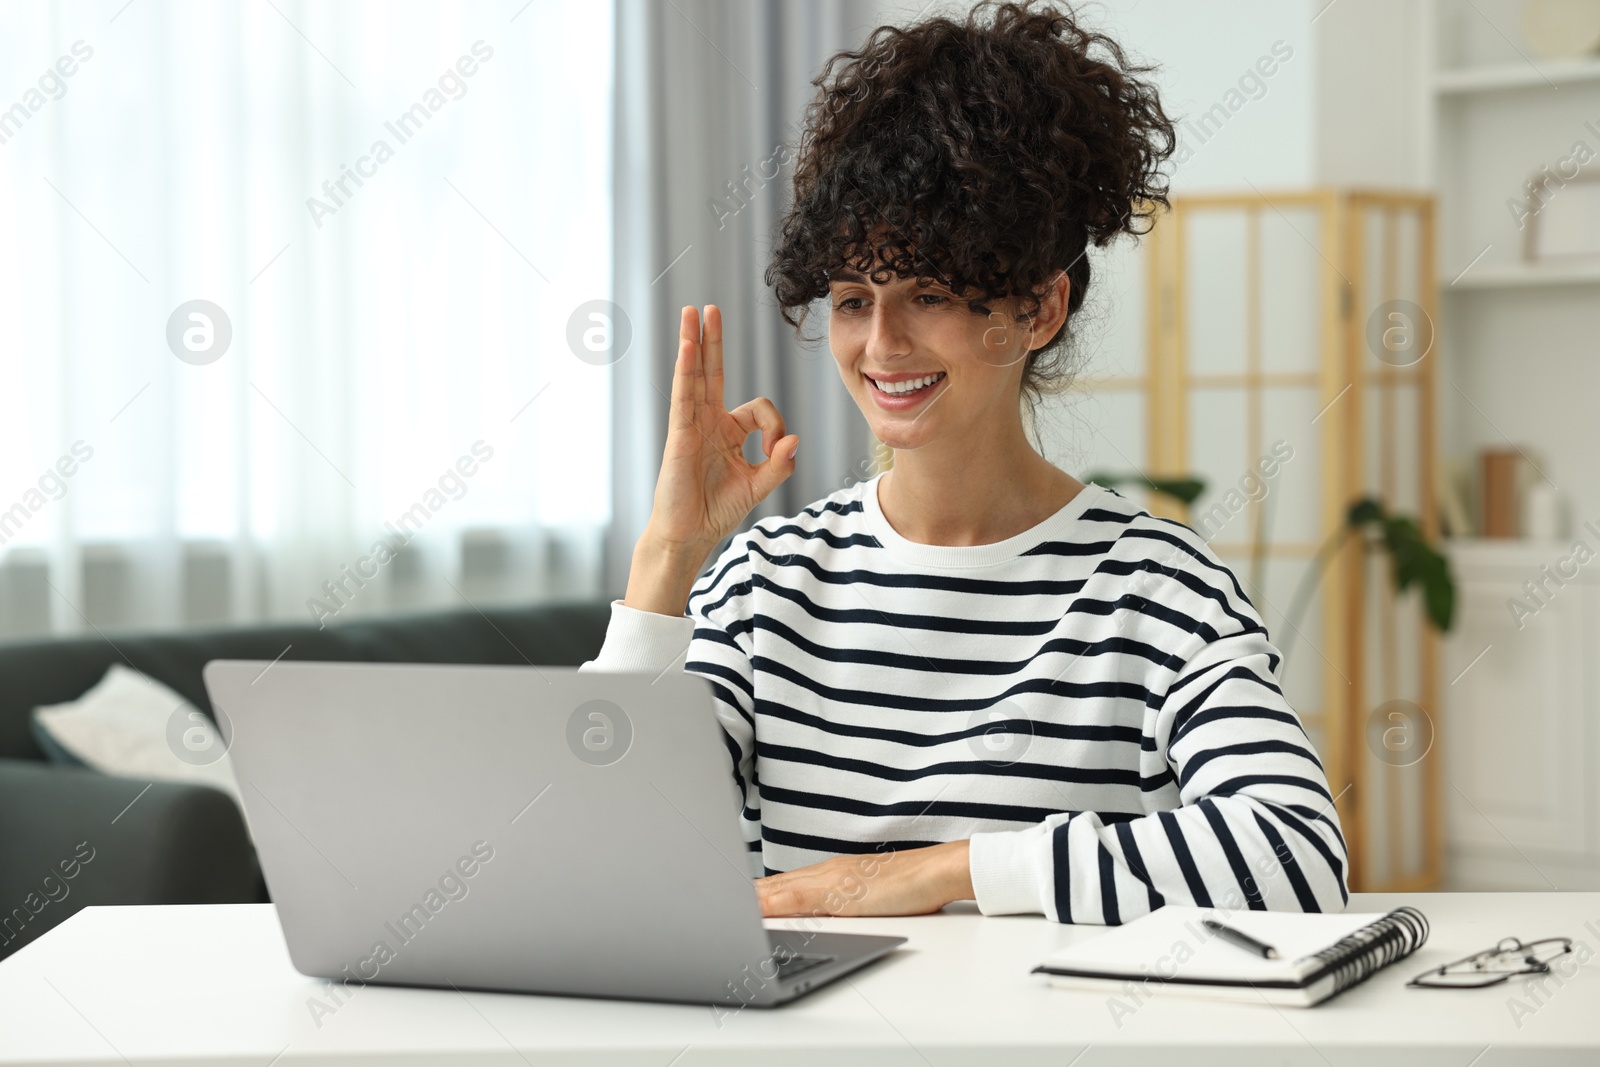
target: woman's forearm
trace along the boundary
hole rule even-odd
[[[623,604],[638,610],[679,617],[684,614],[693,585],[712,547],[660,541],[647,530],[635,545]]]

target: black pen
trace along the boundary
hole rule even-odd
[[[1275,948],[1210,918],[1202,920],[1204,926],[1236,946],[1266,958],[1277,958],[1278,954]]]

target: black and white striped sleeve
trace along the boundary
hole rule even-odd
[[[753,662],[754,602],[755,580],[750,533],[738,536],[697,584],[689,600],[688,612],[694,623],[684,670],[707,679],[712,688],[716,715],[723,729],[741,802],[741,821],[746,842],[752,852],[752,872],[761,873],[758,852],[761,841],[759,786],[756,776],[755,688]]]
[[[1179,786],[1179,807],[1126,818],[1089,811],[1063,811],[1026,830],[972,835],[969,865],[980,909],[987,914],[1040,913],[1061,922],[1119,924],[1170,902],[1235,910],[1342,911],[1347,901],[1347,853],[1324,769],[1295,712],[1288,706],[1273,675],[1279,656],[1258,623],[1212,639],[1189,656],[1165,693],[1157,719],[1156,739]]]
[[[713,693],[715,714],[722,728],[742,806],[745,841],[759,847],[759,804],[755,771],[754,686],[750,651],[752,582],[748,533],[735,539],[695,584],[685,616],[669,616],[631,608],[615,600],[602,649],[595,659],[582,664],[581,670],[660,673],[678,666],[709,681]]]

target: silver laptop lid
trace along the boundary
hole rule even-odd
[[[770,955],[737,818],[739,801],[706,680],[687,675],[579,674],[570,668],[214,661],[203,672],[238,777],[248,821],[294,964],[302,973],[331,979],[697,1001],[723,1000],[734,977]]]

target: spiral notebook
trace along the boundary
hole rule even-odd
[[[1122,993],[1176,994],[1297,1006],[1316,1005],[1420,948],[1428,936],[1428,924],[1422,913],[1408,905],[1386,913],[1223,912],[1209,908],[1167,905],[1151,913],[1058,952],[1034,969],[1062,988]],[[1222,938],[1201,924],[1210,917],[1275,948],[1279,958],[1262,958]]]

